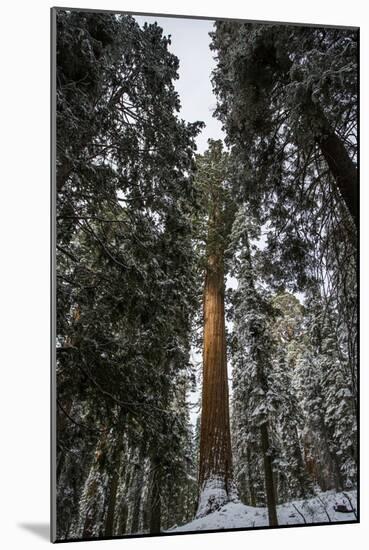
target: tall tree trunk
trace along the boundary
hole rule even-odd
[[[73,402],[70,398],[64,405],[62,410],[58,400],[56,423],[57,427],[56,429],[57,439],[56,470],[56,478],[57,484],[59,480],[64,467],[66,457],[66,453],[63,448],[62,441],[64,434],[68,429],[68,419],[67,415],[70,415],[72,408]]]
[[[229,500],[232,481],[232,464],[230,430],[228,385],[226,355],[225,321],[224,312],[224,279],[223,252],[208,255],[204,293],[204,332],[203,355],[203,380],[200,449],[199,480],[200,493],[197,513],[197,517],[203,516],[217,509]]]
[[[305,499],[308,495],[312,493],[312,480],[311,480],[306,466],[304,460],[300,444],[300,440],[297,427],[296,425],[292,436],[294,445],[294,456],[296,463],[297,468],[296,473],[299,485],[300,493],[301,498]]]
[[[273,478],[272,459],[270,455],[270,449],[268,427],[266,423],[261,425],[260,429],[261,435],[261,441],[263,457],[265,477],[265,485],[267,500],[267,504],[269,520],[269,526],[278,526],[278,522],[276,508],[276,498],[274,482]]]
[[[270,452],[269,431],[269,423],[268,418],[260,427],[261,450],[262,448],[265,482],[265,488],[266,492],[269,521],[269,526],[277,526],[278,522],[276,508],[276,492],[273,478],[272,459]],[[257,375],[257,380],[265,395],[267,395],[268,389],[268,385],[264,368],[265,362],[271,359],[261,354],[258,344],[264,336],[259,334],[257,330],[253,336],[256,344],[254,348],[254,359],[256,363]],[[246,261],[248,265],[248,284],[252,292],[257,294],[254,281],[249,238],[245,231],[244,238]]]
[[[119,537],[120,536],[122,536],[126,534],[127,525],[128,513],[128,506],[126,501],[122,501],[120,505],[119,512],[118,525],[118,529],[117,529]]]
[[[113,456],[111,464],[109,465],[110,471],[109,479],[108,496],[108,505],[105,522],[105,536],[113,536],[114,532],[114,524],[116,508],[117,495],[118,487],[120,476],[121,456],[122,450],[122,443],[118,440],[115,447]]]
[[[353,162],[350,158],[343,143],[334,132],[330,131],[319,136],[316,140],[321,150],[331,172],[336,182],[337,187],[351,215],[356,227],[358,227],[358,200],[357,202],[358,177],[357,170]]]
[[[132,491],[132,501],[133,505],[132,512],[131,529],[130,533],[138,533],[139,529],[140,517],[141,504],[142,500],[142,496],[144,485],[144,460],[146,447],[144,442],[138,453],[137,458],[137,463],[135,466],[133,475],[134,479]]]
[[[250,498],[250,502],[251,506],[256,507],[256,500],[254,484],[254,476],[252,470],[251,452],[250,445],[247,445],[247,462],[248,482],[248,486]]]
[[[150,507],[150,534],[159,534],[161,526],[161,468],[160,461],[158,457],[154,457],[152,460],[152,477],[151,484]]]
[[[335,181],[337,189],[345,204],[349,212],[356,227],[358,227],[358,175],[356,166],[349,156],[344,144],[334,131],[320,106],[313,102],[311,98],[307,100],[306,108],[307,114],[307,124],[311,127],[312,120],[317,130],[315,136],[315,140],[321,151]]]
[[[120,481],[118,485],[119,489],[119,501],[117,505],[117,509],[116,513],[117,517],[117,534],[121,536],[127,533],[129,534],[129,530],[127,528],[127,524],[129,512],[129,508],[128,503],[130,502],[129,497],[129,490],[131,471],[129,462],[130,462],[131,453],[127,447],[127,452],[121,455],[122,465],[120,475]]]
[[[117,495],[120,478],[121,460],[123,448],[123,441],[125,426],[125,418],[126,412],[122,408],[119,412],[118,421],[118,429],[114,440],[111,445],[111,457],[108,464],[109,472],[107,498],[107,509],[105,521],[105,536],[112,536],[114,533],[114,527],[116,511]]]
[[[104,526],[103,521],[105,502],[105,495],[103,490],[107,481],[107,475],[105,469],[107,458],[107,434],[103,433],[98,442],[88,477],[86,481],[80,502],[80,524],[82,528],[81,536],[84,538],[95,538],[104,535]]]

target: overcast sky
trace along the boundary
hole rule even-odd
[[[198,152],[203,153],[207,147],[207,138],[218,139],[223,139],[224,135],[222,131],[220,122],[212,116],[216,103],[216,99],[213,93],[210,78],[211,71],[216,65],[209,47],[210,41],[209,33],[213,28],[213,21],[167,17],[143,16],[134,16],[141,26],[145,21],[149,23],[157,22],[163,29],[165,35],[171,35],[172,45],[168,47],[179,59],[179,80],[175,81],[175,87],[179,94],[182,108],[179,116],[188,122],[200,120],[207,124],[197,139]]]

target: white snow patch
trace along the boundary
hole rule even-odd
[[[224,482],[225,481],[221,479],[214,478],[207,480],[201,492],[197,511],[196,518],[206,517],[211,511],[217,511],[224,506],[224,504],[228,502],[228,498]]]
[[[306,500],[300,500],[282,504],[277,506],[278,521],[280,526],[289,525],[304,524],[303,515],[307,524],[336,522],[356,520],[355,514],[351,512],[339,512],[334,509],[338,505],[351,510],[350,503],[345,495],[349,497],[356,513],[356,491],[348,491],[344,494],[328,491]],[[241,503],[229,502],[218,510],[203,517],[198,518],[182,526],[172,528],[166,532],[178,532],[243,528],[261,527],[269,525],[267,509],[248,506]]]

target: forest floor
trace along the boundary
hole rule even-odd
[[[350,503],[345,495],[349,495],[356,514],[357,503],[356,498],[356,491],[346,491],[345,494],[329,491],[308,499],[289,502],[277,506],[278,521],[280,526],[300,524],[309,524],[327,522],[356,521],[354,512],[339,512],[334,509],[338,505],[351,509]],[[268,526],[267,509],[262,507],[253,507],[238,503],[230,502],[217,511],[202,518],[196,519],[184,525],[172,528],[166,532],[176,532],[246,528]]]

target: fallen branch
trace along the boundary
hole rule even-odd
[[[323,509],[327,516],[330,523],[332,522],[327,510],[326,505],[322,499],[317,495],[318,500],[320,501],[323,507]]]
[[[354,515],[357,520],[357,516],[356,511],[353,506],[352,504],[352,500],[351,499],[347,493],[343,492],[344,497],[345,496],[349,503],[353,514],[354,514]]]
[[[295,504],[292,503],[292,505],[300,516],[301,516],[305,524],[307,524],[306,520],[303,514],[298,509],[295,505]]]

